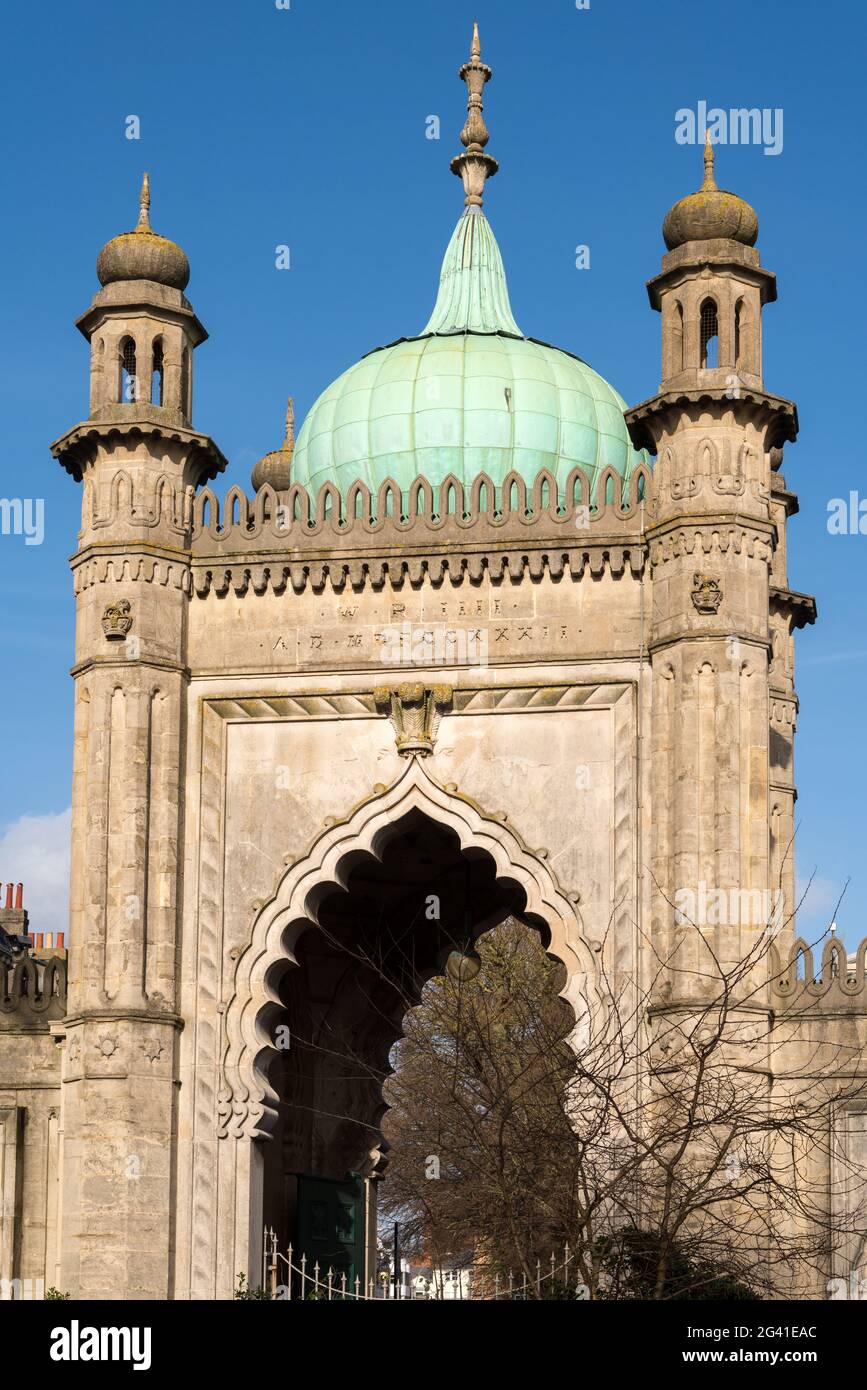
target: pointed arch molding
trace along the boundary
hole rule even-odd
[[[549,952],[565,965],[566,982],[561,992],[574,1011],[577,1029],[586,1031],[602,1000],[595,957],[583,935],[576,905],[563,890],[541,852],[532,851],[505,818],[488,815],[469,797],[435,781],[422,761],[414,757],[391,786],[377,788],[347,818],[320,831],[306,855],[283,873],[273,897],[257,913],[250,941],[237,962],[233,990],[227,1005],[217,1127],[219,1138],[269,1137],[277,1115],[273,1103],[277,1096],[267,1081],[267,1064],[275,1050],[262,1018],[279,997],[268,978],[273,966],[281,960],[293,962],[292,948],[302,923],[317,923],[316,889],[329,882],[346,888],[350,870],[360,851],[380,858],[392,826],[409,811],[418,810],[456,833],[462,850],[472,847],[486,851],[495,863],[497,875],[516,881],[527,895],[526,912],[543,920],[551,934]]]

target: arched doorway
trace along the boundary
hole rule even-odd
[[[572,1006],[578,1034],[589,1029],[600,1003],[593,955],[583,938],[576,904],[558,885],[542,851],[531,851],[502,816],[487,816],[471,799],[435,782],[416,758],[391,788],[379,787],[346,821],[328,825],[304,859],[287,869],[273,898],[258,913],[250,943],[238,962],[234,994],[227,1012],[219,1133],[237,1139],[232,1190],[226,1194],[237,1215],[230,1268],[257,1269],[264,1227],[274,1227],[282,1243],[291,1240],[297,1219],[297,1174],[335,1181],[351,1172],[367,1179],[382,1162],[382,1087],[405,1014],[418,1001],[425,981],[444,968],[450,952],[470,953],[479,935],[512,916],[537,932],[544,948],[564,966],[562,995]]]

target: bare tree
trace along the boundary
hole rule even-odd
[[[770,931],[757,931],[745,956],[724,965],[709,932],[683,921],[667,957],[648,943],[655,970],[647,988],[606,980],[605,1002],[587,1038],[570,1037],[572,1017],[556,993],[558,970],[531,933],[512,920],[480,940],[480,971],[473,980],[447,973],[428,984],[421,1006],[410,1012],[385,1092],[391,1108],[384,1127],[392,1149],[382,1206],[406,1221],[431,1258],[471,1246],[483,1284],[513,1268],[534,1281],[538,1271],[568,1267],[592,1297],[758,1297],[822,1286],[835,1248],[865,1229],[865,1172],[841,1165],[834,1138],[836,1113],[867,1098],[863,1051],[856,1039],[813,1024],[802,1008],[782,1019],[767,1001],[771,974],[781,970]],[[800,1029],[798,1048],[791,1050],[793,1028]],[[835,1199],[847,1189],[846,1209]]]
[[[607,975],[605,942],[600,953],[600,1002],[580,1027],[560,994],[564,968],[546,954],[536,934],[513,918],[453,952],[446,970],[414,993],[411,948],[399,958],[391,937],[388,957],[338,942],[355,961],[361,1012],[380,1013],[387,1030],[404,1014],[404,1037],[393,1051],[391,1075],[367,1048],[355,1051],[344,1033],[295,1041],[323,1066],[383,1093],[390,1108],[382,1128],[390,1148],[380,1207],[434,1267],[471,1251],[476,1288],[489,1293],[515,1274],[528,1295],[603,1298],[680,1298],[814,1296],[824,1290],[837,1251],[863,1243],[867,1222],[867,1173],[839,1150],[837,1116],[867,1103],[867,1065],[857,1021],[841,1021],[821,992],[848,980],[848,965],[836,942],[826,948],[818,985],[806,950],[807,978],[796,983],[797,960],[780,960],[775,943],[790,925],[765,923],[748,931],[692,922],[672,906],[673,927],[645,945],[648,980]],[[863,989],[863,952],[851,988]]]

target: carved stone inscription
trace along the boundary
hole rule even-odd
[[[314,619],[298,627],[270,628],[259,637],[259,659],[299,669],[329,669],[346,665],[421,668],[442,665],[476,668],[499,662],[564,656],[576,645],[581,629],[575,594],[549,595],[547,603],[536,605],[535,596],[485,593],[470,596],[429,592],[381,595],[366,593],[350,599],[317,596],[306,612]]]

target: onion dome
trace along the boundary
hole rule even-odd
[[[706,136],[704,156],[705,173],[702,188],[678,201],[668,212],[663,222],[663,236],[668,249],[672,250],[688,242],[721,239],[733,240],[752,247],[758,238],[758,218],[754,209],[736,194],[718,188],[714,172],[714,153],[709,132]]]
[[[513,316],[502,255],[481,205],[485,182],[499,167],[483,150],[489,136],[483,120],[481,93],[492,72],[481,60],[478,28],[474,29],[470,61],[459,70],[469,90],[468,119],[460,138],[466,149],[450,163],[464,183],[465,208],[445,252],[434,311],[422,331],[370,352],[333,382],[314,404],[301,427],[292,462],[292,478],[314,495],[329,481],[344,494],[353,482],[362,481],[374,492],[389,478],[405,493],[420,475],[436,488],[452,475],[467,488],[484,472],[498,490],[513,469],[530,485],[544,468],[550,470],[561,489],[575,466],[584,468],[593,489],[601,472],[609,466],[625,480],[648,455],[634,450],[624,420],[625,400],[580,357],[526,335]]]
[[[186,288],[190,275],[189,262],[183,250],[174,242],[153,232],[149,220],[150,195],[148,174],[144,173],[141,190],[139,219],[135,230],[113,237],[101,250],[97,259],[97,275],[103,286],[116,281],[148,280],[182,291]]]
[[[264,485],[270,485],[276,492],[287,491],[290,485],[292,460],[295,446],[294,431],[294,402],[291,396],[288,400],[284,441],[280,448],[265,455],[254,466],[251,477],[253,489],[257,491]]]

